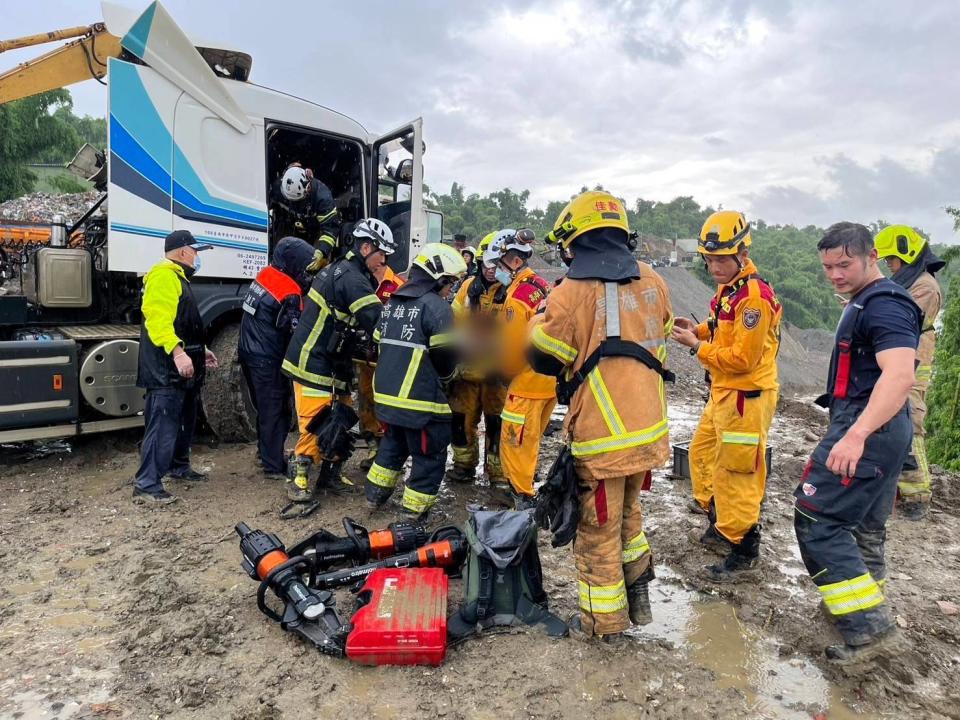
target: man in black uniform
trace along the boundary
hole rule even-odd
[[[195,424],[199,394],[207,368],[217,368],[217,358],[205,345],[203,323],[189,281],[200,266],[199,251],[211,249],[212,245],[198,244],[188,230],[176,230],[165,238],[165,259],[154,266],[144,278],[137,385],[146,389],[146,402],[144,410],[145,431],[141,447],[141,463],[136,475],[133,497],[135,501],[162,504],[172,503],[177,499],[165,490],[161,480],[167,473],[179,479],[200,480],[206,477],[190,467],[190,450]]]
[[[273,252],[272,263],[262,270],[251,284],[244,300],[238,352],[241,365],[257,414],[258,448],[264,475],[286,479],[287,463],[284,454],[284,441],[290,428],[290,381],[281,374],[281,366],[287,346],[300,317],[303,295],[313,278],[305,271],[314,258],[314,250],[305,240],[287,236],[277,244]]]
[[[282,177],[275,181],[271,187],[270,200],[273,213],[273,237],[292,235],[306,240],[313,245],[323,258],[312,268],[315,272],[335,259],[339,239],[341,219],[330,189],[296,161],[286,169]]]
[[[371,337],[380,319],[382,304],[377,294],[376,274],[395,250],[393,235],[385,222],[371,218],[358,222],[352,233],[353,247],[344,257],[319,273],[308,291],[301,316],[281,366],[283,373],[294,381],[294,393],[300,436],[295,449],[296,475],[287,487],[287,494],[292,503],[303,505],[298,515],[288,514],[296,508],[284,508],[283,517],[305,516],[317,508],[316,493],[318,485],[337,487],[334,483],[339,482],[339,462],[325,458],[317,442],[317,436],[308,428],[312,420],[337,397],[340,402],[350,404],[350,386],[353,376],[353,358],[356,333],[358,327]],[[309,471],[311,465],[320,465],[320,479],[310,487]]]
[[[414,261],[407,282],[396,290],[385,307],[373,339],[379,343],[379,358],[374,377],[374,396],[377,416],[387,427],[365,485],[367,503],[374,508],[384,505],[392,494],[408,457],[412,457],[412,468],[403,493],[402,504],[404,514],[420,517],[426,514],[434,504],[444,475],[447,451],[451,436],[451,411],[443,386],[454,375],[457,363],[453,330],[453,313],[445,298],[466,269],[462,256],[451,247],[437,243],[426,244]]]
[[[868,228],[846,221],[830,227],[817,246],[826,275],[837,291],[850,297],[837,329],[826,392],[817,402],[830,409],[830,423],[826,434],[812,454],[795,493],[795,530],[805,566],[821,593],[824,604],[845,642],[825,648],[828,659],[839,664],[861,663],[895,648],[897,633],[882,592],[886,574],[884,559],[885,523],[893,508],[899,473],[912,442],[908,397],[914,382],[914,360],[923,316],[908,292],[882,275]]]

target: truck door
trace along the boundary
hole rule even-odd
[[[419,118],[376,139],[371,146],[371,185],[369,194],[369,216],[379,218],[389,225],[399,248],[388,260],[390,267],[397,272],[406,272],[412,260],[427,241],[427,219],[423,204],[423,166],[422,118]]]

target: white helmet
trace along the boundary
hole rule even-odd
[[[309,180],[303,167],[293,166],[288,168],[284,173],[281,180],[281,192],[286,199],[293,202],[301,200],[305,197],[309,186]]]
[[[361,242],[366,240],[371,242],[388,256],[394,253],[396,249],[396,244],[392,232],[387,224],[376,218],[369,218],[361,220],[357,223],[352,232],[353,237]]]
[[[429,243],[422,248],[420,253],[413,261],[413,265],[422,268],[435,280],[439,280],[445,277],[452,278],[460,278],[466,273],[467,269],[466,263],[460,253],[450,246],[439,243]]]
[[[535,239],[535,235],[533,231],[529,229],[522,229],[518,230],[503,230],[494,241],[502,238],[502,255],[509,251],[515,251],[528,259],[533,253],[533,243]]]

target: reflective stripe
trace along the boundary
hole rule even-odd
[[[623,435],[626,431],[603,379],[598,365],[588,374],[588,380],[591,391],[610,434],[617,436]]]
[[[424,512],[432,507],[436,501],[436,496],[418,492],[406,486],[403,493],[402,506],[409,510],[420,513]]]
[[[374,397],[374,402],[400,409],[405,409],[420,412],[427,412],[437,414],[448,415],[452,413],[449,404],[444,404],[418,400],[407,398],[403,398],[375,392]]]
[[[399,398],[408,398],[414,381],[418,371],[424,352],[423,348],[415,348],[399,391]]]
[[[650,553],[650,547],[644,532],[643,531],[629,540],[624,546],[622,552],[622,563],[626,564],[634,562],[641,558],[645,554]]]
[[[443,333],[432,336],[429,342],[430,347],[435,347],[453,344],[456,338],[454,333]]]
[[[932,377],[932,365],[920,365],[916,369],[915,376],[916,381],[920,382],[929,381]]]
[[[760,439],[759,433],[750,433],[728,432],[722,432],[722,442],[730,444],[759,445]]]
[[[350,314],[355,314],[360,310],[371,305],[381,305],[381,302],[379,298],[376,294],[371,294],[360,298],[351,303],[348,308]]]
[[[852,612],[863,611],[882,604],[884,600],[883,593],[869,572],[855,578],[821,586],[817,589],[821,591],[826,606],[833,615],[844,615]]]
[[[551,355],[567,364],[571,363],[575,360],[577,353],[575,349],[559,340],[548,335],[543,329],[542,324],[537,326],[534,330],[531,340],[534,346],[546,353]]]
[[[525,425],[525,416],[522,414],[509,411],[505,409],[501,413],[500,417],[504,421],[520,425]]]
[[[305,397],[328,398],[332,396],[332,392],[325,390],[315,389],[308,386],[302,386],[301,394]]]
[[[629,448],[652,443],[668,434],[668,423],[665,419],[650,427],[642,430],[587,441],[571,443],[571,452],[576,457],[583,457],[621,450]]]
[[[329,235],[323,234],[318,238],[318,242],[324,243],[334,248],[336,247],[337,243],[336,239]],[[325,215],[324,218],[329,217],[329,213],[326,217]]]
[[[377,327],[374,331],[372,337],[373,341],[379,343],[381,342],[381,336],[379,327]]]
[[[327,318],[329,315],[329,310],[324,299],[315,289],[311,287],[308,292],[308,298],[318,305],[318,316],[305,341],[301,349],[298,361],[298,367],[303,369],[304,373],[310,354],[325,326]]]
[[[588,613],[606,614],[618,612],[627,608],[628,604],[625,586],[623,580],[611,586],[592,586],[581,580],[577,583],[579,587],[579,600],[580,608]]]
[[[327,213],[322,215],[318,214],[315,217],[316,220],[321,223],[329,219],[337,214],[338,210],[336,206]]]
[[[606,338],[620,337],[621,333],[620,318],[620,312],[618,292],[618,284],[614,282],[605,282],[604,286],[605,294],[605,328]]]
[[[367,480],[373,484],[382,487],[391,489],[395,487],[400,476],[401,470],[394,470],[386,468],[374,463],[368,472]]]
[[[664,332],[664,337],[669,337],[671,334],[675,323],[675,319],[673,315],[671,315],[668,321],[664,324],[663,328]]]
[[[338,390],[346,390],[346,385],[343,381],[335,380],[331,377],[309,372],[302,368],[285,359],[282,364],[282,369],[299,378],[313,383],[313,384],[325,387],[331,387]]]
[[[383,345],[390,345],[409,348],[418,349],[422,350],[426,348],[425,344],[386,338],[382,338],[379,342]]]

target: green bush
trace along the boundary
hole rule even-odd
[[[928,413],[925,423],[927,431],[927,452],[930,460],[950,470],[960,470],[960,287],[955,282],[950,289],[943,317],[943,327],[938,339],[934,362],[934,375],[927,397]]]

